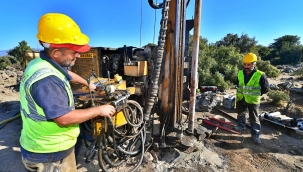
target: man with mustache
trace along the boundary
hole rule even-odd
[[[71,89],[70,82],[78,83],[89,87],[92,92],[96,87],[92,82],[89,86],[86,80],[75,73],[66,69],[74,65],[77,57],[81,57],[79,53],[89,51],[90,47],[88,44],[89,39],[86,35],[82,33],[78,25],[69,17],[63,14],[57,13],[49,13],[42,16],[39,21],[37,37],[44,50],[40,52],[40,57],[33,60],[28,64],[20,84],[20,99],[21,105],[20,109],[23,125],[20,140],[22,159],[23,163],[28,171],[48,172],[52,171],[61,172],[73,172],[77,171],[74,149],[79,133],[79,124],[96,117],[110,117],[115,114],[115,108],[110,105],[105,105],[93,107],[85,109],[75,109],[72,90]]]
[[[252,53],[248,53],[243,57],[244,70],[240,70],[238,73],[236,103],[236,109],[238,114],[237,117],[238,125],[234,129],[238,131],[246,131],[246,116],[245,111],[248,109],[251,128],[252,141],[257,144],[261,144],[260,136],[260,132],[261,128],[259,117],[259,112],[260,100],[261,96],[269,91],[269,86],[268,82],[267,77],[264,72],[256,69],[257,56]]]

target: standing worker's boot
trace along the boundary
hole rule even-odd
[[[234,131],[235,130],[239,132],[247,130],[246,129],[246,114],[243,112],[238,112],[237,119],[237,121],[238,125],[234,127]]]
[[[255,134],[257,135],[253,135],[252,137],[253,141],[253,143],[257,144],[261,144],[261,139],[260,141],[259,135]]]
[[[235,130],[239,132],[247,130],[246,129],[245,125],[244,127],[239,125],[238,125],[234,127],[234,131]]]

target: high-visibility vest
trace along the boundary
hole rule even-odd
[[[49,153],[63,151],[68,149],[74,146],[80,131],[79,129],[79,125],[77,124],[62,127],[57,124],[52,120],[47,120],[44,113],[43,109],[36,104],[31,95],[30,90],[32,84],[38,81],[51,75],[58,77],[63,82],[65,86],[65,90],[67,94],[69,99],[68,106],[74,109],[74,105],[73,96],[69,82],[64,75],[60,72],[48,62],[40,58],[36,58],[30,62],[23,76],[22,80],[20,84],[20,98],[21,106],[20,111],[23,123],[23,128],[21,132],[20,143],[23,148],[28,151],[36,153]]]
[[[243,70],[242,70],[238,72],[238,80],[237,97],[237,101],[239,101],[243,99],[244,96],[245,101],[250,104],[260,104],[261,92],[261,87],[259,83],[261,77],[263,73],[263,72],[258,70],[255,72],[254,73],[247,84],[245,86],[244,79],[244,75]]]

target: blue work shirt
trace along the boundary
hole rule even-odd
[[[31,94],[37,105],[38,105],[43,109],[47,119],[52,120],[68,113],[73,110],[69,105],[69,99],[65,89],[64,83],[60,79],[55,76],[51,75],[36,82],[31,86],[30,90]],[[30,161],[37,162],[42,162],[40,163],[58,161],[63,159],[69,155],[74,148],[74,147],[64,151],[51,153],[38,153],[30,152],[26,150],[21,147],[21,153],[24,158]],[[49,57],[42,51],[40,53],[40,58],[47,61],[57,69],[70,81],[72,78],[68,73],[67,69],[63,68],[59,64]]]

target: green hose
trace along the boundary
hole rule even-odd
[[[0,124],[1,125],[8,122],[13,120],[21,116],[20,113],[19,114],[15,116],[5,120],[1,121]]]

